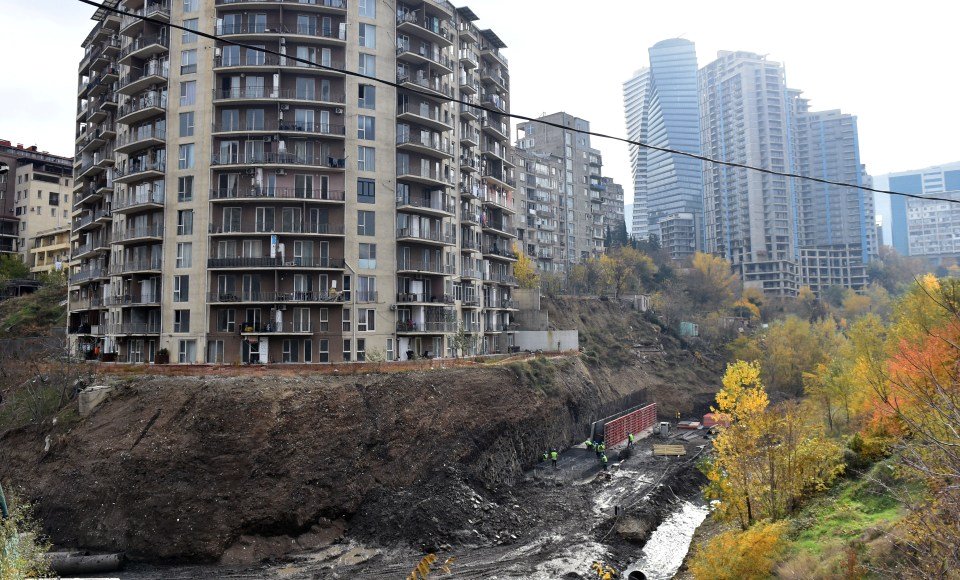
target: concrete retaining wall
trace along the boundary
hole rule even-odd
[[[562,351],[579,349],[579,334],[577,330],[546,330],[542,331],[516,331],[514,335],[515,343],[521,350],[528,350],[533,351],[537,350],[552,351],[560,350]]]

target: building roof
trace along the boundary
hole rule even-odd
[[[497,34],[490,29],[486,29],[481,31],[480,30],[481,35],[493,46],[499,49],[507,48],[507,45],[501,40]]]
[[[478,16],[473,12],[471,8],[464,6],[456,9],[461,18],[468,21],[472,22],[478,20]]]

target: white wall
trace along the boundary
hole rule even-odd
[[[577,330],[549,330],[547,331],[518,331],[514,333],[515,340],[514,344],[522,350],[527,350],[534,351],[540,349],[546,351],[553,351],[557,350],[557,343],[560,342],[560,350],[579,350],[579,339]]]

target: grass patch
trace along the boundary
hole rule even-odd
[[[62,303],[67,297],[66,286],[44,286],[32,294],[6,300],[0,303],[0,338],[15,338],[40,335],[46,334],[51,327],[66,327],[66,306]]]
[[[556,370],[554,363],[541,356],[524,361],[513,362],[506,365],[522,383],[531,386],[547,395],[553,395],[558,392],[554,381]]]

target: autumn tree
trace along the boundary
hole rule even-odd
[[[762,522],[745,531],[725,531],[715,536],[694,551],[689,566],[690,571],[696,579],[725,580],[749,580],[769,578],[776,564],[786,548],[786,536],[788,529],[785,522]]]
[[[738,278],[731,271],[731,265],[726,259],[716,256],[699,252],[693,255],[690,272],[687,276],[687,291],[694,303],[704,311],[716,311],[732,303],[734,294],[739,284]]]
[[[527,289],[538,288],[540,280],[534,261],[525,253],[517,242],[514,242],[512,249],[517,261],[514,265],[514,275],[520,288]]]
[[[828,318],[812,323],[794,316],[789,317],[771,325],[764,339],[764,347],[763,365],[766,384],[774,391],[799,396],[803,391],[803,373],[812,371],[819,364],[824,362],[831,353],[835,352],[841,339],[833,319]]]
[[[615,298],[619,298],[622,293],[628,290],[648,286],[657,268],[650,257],[629,246],[623,246],[610,251],[601,256],[599,263],[604,282],[613,290]]]

